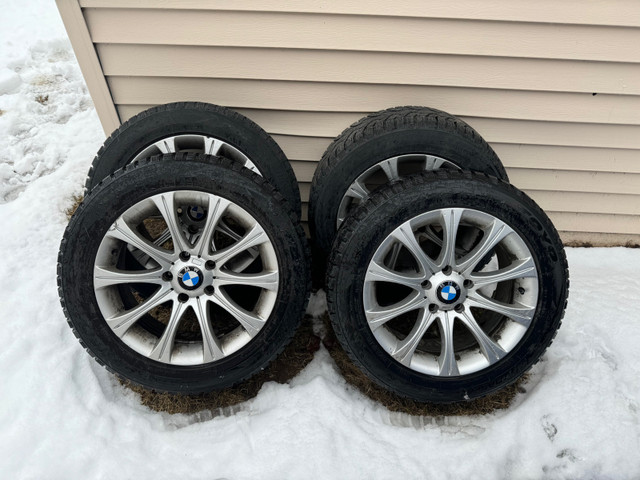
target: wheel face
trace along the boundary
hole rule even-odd
[[[265,178],[286,198],[297,217],[300,218],[300,193],[294,173],[288,160],[278,145],[266,132],[253,122],[239,113],[221,106],[198,102],[178,102],[150,108],[136,115],[120,126],[105,142],[94,159],[87,177],[86,190],[90,191],[104,179],[117,170],[134,161],[155,155],[177,153],[200,153],[228,158],[235,161]]]
[[[153,360],[176,365],[198,365],[219,360],[243,348],[262,328],[273,310],[279,286],[278,264],[274,248],[263,228],[247,211],[225,198],[208,193],[181,189],[155,195],[138,202],[118,217],[106,233],[99,247],[94,264],[93,285],[100,312],[113,332],[133,350]],[[158,324],[163,315],[169,317],[159,337],[140,320],[153,310]],[[194,234],[180,220],[180,213],[187,208],[196,214],[202,225]],[[215,314],[226,316],[225,332],[221,335],[219,326],[212,323],[214,305],[221,311]],[[139,297],[139,304],[125,310],[128,294]],[[157,286],[152,293],[139,288],[140,284]],[[159,231],[155,239],[149,235],[149,229]],[[136,262],[127,262],[125,256],[135,257]],[[122,296],[122,289],[127,287],[131,290]],[[252,265],[251,274],[244,271]]]
[[[426,212],[404,222],[386,237],[373,255],[364,280],[363,305],[369,327],[380,345],[392,358],[415,371],[429,375],[449,377],[470,374],[486,368],[498,362],[518,344],[531,324],[538,300],[538,280],[537,269],[531,253],[522,238],[508,225],[494,216],[473,209],[451,208]],[[496,324],[495,313],[502,316]]]
[[[461,169],[482,172],[508,181],[506,172],[498,157],[481,136],[462,120],[444,112],[426,107],[395,107],[372,114],[360,120],[340,134],[325,151],[313,177],[309,202],[309,225],[314,242],[318,249],[326,254],[330,251],[336,233],[347,215],[368,198],[377,188],[409,175],[427,170],[446,169]]]
[[[460,168],[454,163],[437,156],[422,153],[413,153],[395,156],[384,160],[367,169],[353,181],[344,194],[339,205],[336,220],[336,229],[339,229],[342,223],[349,213],[366,200],[375,189],[389,182],[397,181],[403,176],[420,172],[436,170],[440,168]]]
[[[329,261],[327,295],[330,316],[337,337],[354,362],[377,383],[401,395],[420,401],[446,403],[484,396],[513,382],[537,361],[551,342],[563,316],[568,290],[567,266],[561,241],[549,219],[533,201],[507,183],[478,173],[441,170],[402,178],[393,184],[382,187],[349,216],[338,233]]]
[[[132,158],[131,162],[160,154],[168,154],[181,152],[186,153],[200,153],[228,158],[238,162],[245,167],[259,175],[263,176],[258,168],[249,158],[249,157],[237,148],[223,140],[210,136],[195,134],[182,134],[169,136],[156,141],[147,146],[139,153]]]
[[[228,159],[189,153],[143,159],[120,170],[87,195],[68,225],[59,251],[58,280],[61,302],[71,327],[89,353],[109,369],[132,382],[159,391],[194,394],[231,386],[261,370],[286,346],[303,314],[310,291],[308,260],[303,230],[282,196],[262,178]]]

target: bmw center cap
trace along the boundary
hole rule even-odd
[[[192,206],[188,208],[188,213],[191,219],[198,221],[203,219],[205,215],[205,213],[204,209],[200,206]]]
[[[190,266],[184,268],[179,272],[178,277],[179,282],[182,287],[188,290],[193,290],[199,287],[202,281],[202,274],[196,267]]]
[[[446,304],[450,304],[454,303],[459,299],[460,295],[460,288],[455,282],[451,281],[444,282],[438,287],[437,292],[438,299],[442,302]]]

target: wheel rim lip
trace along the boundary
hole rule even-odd
[[[179,150],[170,148],[171,145],[175,145],[176,141],[184,141],[196,139],[202,140],[204,148],[193,148],[185,149],[190,152],[224,156],[243,163],[244,167],[252,171],[261,176],[263,176],[260,170],[250,158],[243,152],[232,144],[213,135],[198,133],[182,133],[174,135],[170,135],[161,138],[143,147],[134,157],[129,163],[157,154],[154,149],[158,150],[162,153],[176,153],[184,150]],[[206,151],[206,144],[218,146],[214,154],[212,150]],[[227,155],[221,155],[217,152],[224,150]]]
[[[383,238],[370,259],[364,274],[362,297],[363,313],[369,329],[380,347],[399,364],[418,373],[443,378],[458,377],[475,373],[496,365],[496,363],[488,363],[478,347],[478,353],[460,352],[467,356],[458,361],[460,369],[457,375],[449,375],[438,372],[437,365],[437,357],[429,354],[416,353],[412,358],[410,364],[402,363],[392,354],[399,343],[399,338],[386,327],[373,327],[371,311],[375,294],[374,284],[379,281],[371,272],[373,263],[382,259],[388,254],[393,242],[393,233],[404,225],[410,225],[415,230],[435,219],[439,212],[451,209],[443,208],[422,213],[407,220]],[[538,307],[539,291],[539,274],[536,260],[527,244],[517,231],[511,227],[511,233],[499,243],[511,248],[510,253],[517,253],[524,258],[529,257],[536,263],[534,275],[517,279],[520,285],[526,285],[526,295],[521,299],[534,309],[533,318]],[[508,328],[503,327],[500,332],[502,339],[498,342],[505,350],[505,356],[513,351],[531,328],[531,324],[526,328],[506,317],[502,321]],[[461,315],[454,310],[456,304],[460,303],[466,306],[467,289],[461,285],[461,300],[443,309],[441,304],[439,312],[446,312],[450,316],[457,317]],[[477,219],[483,217],[498,218],[488,213],[469,208],[463,208],[464,212],[470,213]],[[425,291],[421,292],[425,304],[420,308],[428,309],[434,298]],[[487,286],[476,289],[482,293],[486,292]],[[432,284],[431,291],[438,289],[438,284]],[[517,289],[515,280],[513,290]]]
[[[392,156],[380,161],[373,165],[357,176],[355,180],[350,184],[340,200],[336,216],[336,231],[341,225],[351,210],[351,206],[352,202],[348,193],[351,188],[358,183],[366,183],[366,179],[383,169],[382,165],[395,159],[400,163],[414,161],[420,157],[424,157],[424,167],[421,171],[433,171],[446,166],[458,168],[456,163],[441,156],[419,152],[415,153],[406,153]],[[430,169],[429,165],[434,163],[438,166]],[[363,202],[369,197],[367,196],[360,201]],[[390,179],[387,177],[389,181],[395,181]]]
[[[282,283],[279,274],[279,264],[274,245],[268,233],[263,229],[267,240],[257,246],[263,265],[263,271],[268,268],[270,273],[275,273],[277,283],[274,289],[263,289],[252,312],[258,312],[263,321],[259,329],[251,335],[240,325],[220,338],[223,356],[210,361],[204,361],[204,341],[176,341],[176,345],[169,361],[150,357],[153,346],[149,343],[159,338],[136,324],[122,336],[117,335],[111,325],[107,325],[120,341],[137,353],[151,360],[174,366],[197,366],[211,364],[225,359],[250,343],[269,321],[272,313],[275,309]],[[126,242],[111,238],[106,231],[99,245],[93,264],[93,292],[103,321],[115,314],[124,312],[114,301],[122,302],[122,297],[114,298],[114,292],[118,285],[106,286],[97,286],[97,268],[105,268],[103,260],[115,246],[126,248]],[[174,287],[179,284],[175,273],[181,270],[188,265],[194,265],[191,261],[182,262],[175,251],[175,264],[165,269],[159,269],[158,272],[169,272],[173,274],[171,279],[163,282],[175,293],[162,304],[172,300],[176,304],[178,294],[186,294],[190,303],[198,296],[204,298],[205,304],[208,300],[205,291],[205,281],[218,272],[226,272],[225,265],[236,257],[230,257],[216,267],[212,274],[205,269],[205,263],[209,258],[204,254],[197,264],[205,279],[193,290]],[[223,196],[197,190],[176,190],[172,192],[194,198],[223,199],[229,202],[227,209],[235,218],[248,224],[252,222],[262,228],[262,225],[244,208]],[[168,193],[164,192],[143,199],[130,206],[118,217],[117,221],[128,216],[144,218],[146,212],[152,209],[153,198]],[[219,284],[214,281],[215,288],[224,290],[226,283]],[[137,323],[150,312],[146,311],[136,322]],[[159,291],[165,286],[161,284]]]

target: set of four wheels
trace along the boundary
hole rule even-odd
[[[132,118],[109,137],[94,160],[87,181],[87,195],[69,223],[60,248],[58,271],[60,299],[71,327],[90,354],[111,371],[135,383],[161,391],[197,393],[229,387],[261,370],[286,346],[302,316],[310,293],[310,255],[300,220],[301,204],[296,178],[283,152],[261,128],[236,112],[206,103],[177,103],[152,108]],[[314,176],[309,203],[309,223],[316,267],[327,265],[326,286],[330,316],[338,338],[355,363],[382,386],[419,401],[450,402],[483,396],[511,383],[539,359],[559,327],[567,296],[567,264],[559,237],[549,219],[533,201],[507,183],[506,173],[496,154],[472,128],[450,114],[423,107],[401,107],[369,115],[347,129],[326,150]]]

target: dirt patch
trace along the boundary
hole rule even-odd
[[[47,95],[37,95],[35,98],[36,102],[40,103],[42,105],[46,105],[49,101],[49,96]]]
[[[65,213],[68,219],[70,220],[74,213],[75,213],[79,206],[82,202],[85,196],[81,195],[74,195],[72,198],[72,205],[65,210]]]
[[[357,368],[351,361],[337,340],[327,316],[325,322],[327,333],[323,341],[335,362],[340,372],[347,382],[357,388],[360,392],[394,412],[399,412],[417,416],[457,416],[484,415],[499,410],[508,408],[517,394],[525,392],[524,386],[529,375],[524,376],[516,382],[500,391],[486,397],[466,402],[446,405],[421,403],[399,396],[379,386]]]
[[[6,112],[4,110],[0,109],[0,116],[1,116]]]
[[[206,410],[216,410],[232,406],[248,400],[256,396],[264,383],[272,381],[283,384],[295,377],[313,358],[320,345],[320,338],[313,334],[312,323],[310,317],[305,317],[290,343],[280,355],[265,370],[236,386],[225,390],[198,395],[179,395],[164,393],[160,393],[122,381],[123,385],[139,394],[141,403],[153,410],[171,413],[194,413]]]

